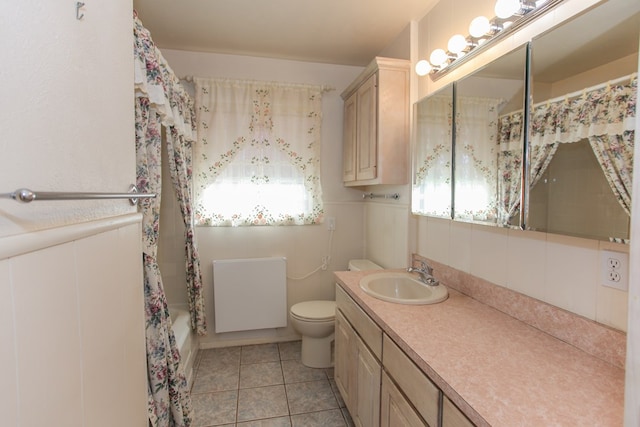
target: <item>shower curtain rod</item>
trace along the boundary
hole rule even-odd
[[[567,94],[559,96],[555,98],[548,100],[543,101],[533,105],[535,107],[541,105],[553,103],[580,96],[584,94],[598,90],[606,87],[610,85],[614,85],[620,83],[633,80],[637,73],[633,73],[628,75],[612,80],[602,83]]]
[[[138,199],[145,198],[154,198],[158,195],[154,193],[138,193],[136,185],[131,185],[128,193],[105,193],[83,192],[52,192],[34,191],[24,188],[19,189],[11,193],[0,194],[0,198],[6,198],[15,200],[24,203],[29,203],[33,201],[73,200],[119,199],[129,199],[132,205],[137,204]]]
[[[610,85],[613,85],[627,81],[632,81],[636,77],[637,73],[631,73],[631,74],[618,78],[583,89],[567,94],[556,97],[548,100],[542,101],[532,105],[534,108],[542,105],[546,105],[577,97],[590,92],[604,88]],[[522,108],[517,110],[512,111],[499,117],[507,117],[519,113],[523,112]]]
[[[323,92],[327,92],[334,91],[335,87],[328,85],[318,85],[299,83],[276,82],[274,81],[265,81],[246,79],[240,79],[236,81],[240,81],[254,83],[259,83],[281,85],[287,85],[303,87],[319,87]],[[193,83],[195,78],[191,75],[186,75],[178,78],[179,80],[184,81],[189,83]],[[212,77],[210,79],[226,80],[233,81],[237,79],[232,79],[218,78]]]

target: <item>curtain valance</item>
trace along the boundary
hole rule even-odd
[[[192,140],[196,140],[195,113],[194,101],[185,90],[167,62],[153,42],[150,34],[134,12],[134,81],[136,97],[145,97],[149,99],[150,104],[160,116],[162,125],[168,127],[173,126],[180,134]]]

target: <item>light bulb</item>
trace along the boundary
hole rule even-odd
[[[520,0],[497,0],[496,4],[494,9],[497,17],[503,19],[508,18],[516,13],[520,10]]]
[[[442,49],[436,49],[431,53],[429,61],[435,66],[441,66],[447,61],[448,57],[447,53]]]
[[[483,16],[479,16],[472,20],[469,27],[469,31],[470,35],[476,38],[482,37],[489,32],[491,26],[489,19]]]
[[[424,76],[428,74],[429,74],[432,69],[432,67],[430,63],[426,60],[421,60],[416,63],[415,69],[416,73],[420,76]]]
[[[467,46],[467,42],[464,36],[459,34],[455,34],[457,35],[452,36],[448,42],[448,50],[454,54],[458,54],[464,50]]]

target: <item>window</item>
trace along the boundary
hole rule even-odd
[[[196,79],[196,104],[198,128],[198,139],[194,152],[195,215],[197,224],[219,226],[312,224],[320,222],[323,214],[320,179],[320,132],[323,88],[316,86],[221,79]]]

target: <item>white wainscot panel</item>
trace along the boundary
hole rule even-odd
[[[74,252],[72,243],[67,243],[10,259],[14,291],[19,388],[19,415],[22,426],[44,426],[53,423],[69,427],[82,426],[81,367],[80,346]]]

